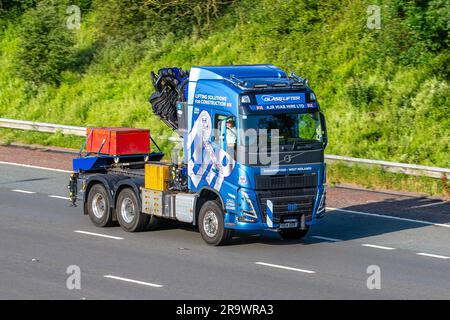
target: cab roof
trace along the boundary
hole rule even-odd
[[[196,66],[192,67],[190,72],[189,81],[196,82],[200,80],[210,80],[235,79],[239,80],[244,79],[259,79],[263,78],[268,79],[268,78],[277,79],[286,79],[287,77],[286,73],[276,66],[269,64],[260,64],[258,65],[243,65],[221,66]]]

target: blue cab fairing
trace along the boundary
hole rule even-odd
[[[305,204],[306,198],[310,203],[310,213],[305,224],[310,225],[315,223],[318,210],[325,192],[323,184],[324,170],[323,153],[304,158],[306,163],[297,163],[290,165],[273,164],[269,165],[252,165],[240,160],[233,151],[225,150],[217,138],[218,119],[229,118],[239,119],[248,115],[291,113],[307,113],[320,110],[318,103],[310,99],[312,92],[307,85],[297,88],[282,70],[272,65],[250,65],[252,66],[200,67],[192,67],[189,78],[188,101],[188,125],[189,131],[184,134],[185,158],[188,168],[188,188],[193,192],[199,192],[205,188],[214,190],[221,198],[225,212],[225,227],[240,230],[250,230],[279,229],[281,220],[273,219],[269,206],[273,206],[270,197],[289,193],[292,199],[301,199]],[[293,193],[282,181],[279,189],[272,190],[271,183],[279,180],[289,182],[290,177],[307,180],[309,188],[298,189],[298,194]],[[282,203],[277,205],[297,209],[297,203]],[[236,121],[236,140],[240,141],[239,121]],[[300,150],[298,154],[307,153]]]

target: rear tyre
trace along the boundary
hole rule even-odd
[[[113,225],[112,213],[110,201],[108,193],[105,187],[101,184],[95,184],[90,190],[88,195],[87,204],[87,209],[90,219],[96,227],[107,227]]]
[[[220,204],[216,201],[206,201],[201,208],[199,214],[199,229],[202,237],[205,242],[211,245],[216,246],[225,245],[232,235],[232,230],[226,229],[224,227],[224,213],[222,208]]]
[[[130,232],[138,232],[144,230],[148,225],[150,218],[150,216],[144,213],[140,212],[137,198],[135,194],[132,189],[126,188],[121,191],[118,197],[116,209],[117,219],[120,225],[125,231]]]
[[[309,230],[309,228],[305,229],[287,229],[281,230],[279,231],[279,235],[285,240],[296,240],[305,237]]]

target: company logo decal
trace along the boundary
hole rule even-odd
[[[187,147],[187,154],[189,155],[188,166],[188,175],[196,188],[204,176],[206,176],[206,182],[215,189],[219,191],[225,178],[230,176],[235,166],[235,160],[225,150],[221,149],[216,152],[210,142],[210,138],[212,133],[212,122],[211,117],[207,111],[202,111],[195,122],[191,131],[188,136]],[[200,165],[200,167],[195,171],[196,165]]]
[[[264,95],[263,94],[262,99],[264,102],[298,102],[302,100],[302,97],[300,96],[279,96]]]

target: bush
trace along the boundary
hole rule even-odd
[[[131,39],[137,41],[141,41],[149,36],[155,39],[166,36],[170,33],[181,35],[186,35],[194,31],[209,30],[215,18],[224,13],[224,9],[235,0],[176,0],[172,1],[160,0],[94,0],[93,4],[98,14],[97,25],[98,29],[102,34],[104,38],[118,42]]]
[[[74,41],[72,32],[67,28],[65,11],[67,7],[64,0],[56,2],[49,0],[45,0],[38,3],[36,7],[27,11],[22,18],[19,35],[20,39],[19,49],[17,53],[17,69],[20,77],[36,86],[46,83],[53,84],[59,84],[61,72],[69,68],[72,65],[74,49],[73,51]]]
[[[0,16],[3,15],[10,13],[22,13],[30,7],[34,5],[35,4],[35,0],[0,0]]]
[[[351,79],[346,87],[346,91],[351,103],[354,107],[359,108],[363,107],[371,103],[375,97],[375,92],[374,88],[366,83],[361,79]]]

